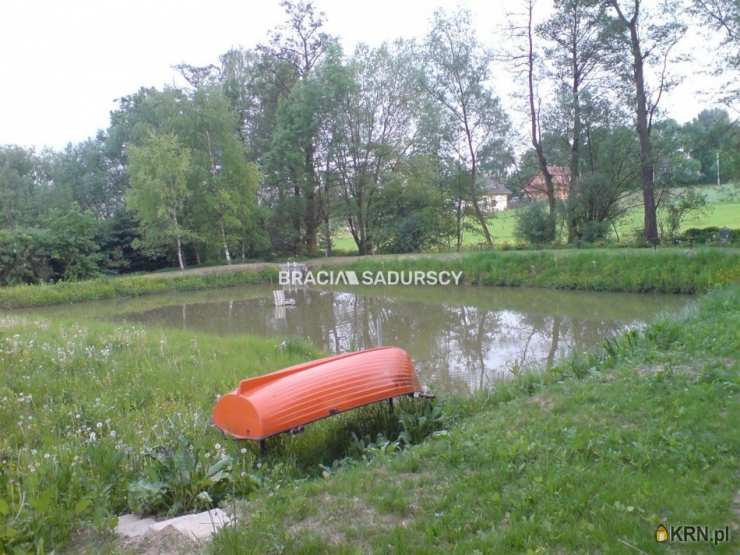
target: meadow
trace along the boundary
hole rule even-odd
[[[82,300],[270,282],[277,268],[260,265],[258,270],[186,275],[162,274],[0,289],[0,303],[6,306],[63,304],[45,316],[31,311],[5,311],[0,320],[0,553],[44,552],[63,549],[95,553],[125,550],[111,533],[118,515],[129,512],[167,516],[221,505],[238,515],[237,524],[219,533],[209,548],[216,553],[353,552],[370,550],[412,552],[595,551],[610,543],[652,551],[651,534],[658,522],[698,522],[720,527],[730,522],[738,448],[738,353],[740,349],[740,265],[736,249],[620,249],[477,252],[464,254],[336,259],[337,267],[359,271],[461,269],[467,285],[529,285],[564,289],[704,293],[692,311],[657,322],[640,333],[632,332],[592,353],[579,353],[549,371],[523,373],[474,398],[445,397],[433,403],[398,403],[392,415],[385,405],[345,414],[309,427],[305,434],[273,440],[268,458],[261,458],[252,444],[230,440],[210,426],[210,410],[218,395],[235,387],[239,380],[320,356],[316,348],[300,340],[283,337],[216,336],[209,333],[123,324],[83,317],[67,304]],[[134,302],[144,307],[158,301],[143,297]]]

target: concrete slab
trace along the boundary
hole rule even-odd
[[[141,518],[136,515],[130,514],[120,516],[116,528],[116,533],[124,539],[134,539],[142,537],[152,532],[156,533],[170,527],[188,538],[198,540],[206,540],[219,529],[231,522],[231,517],[224,511],[219,508],[199,513],[184,515],[170,519],[159,521],[149,518]]]

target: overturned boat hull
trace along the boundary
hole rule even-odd
[[[299,429],[312,422],[362,406],[400,396],[422,391],[409,355],[402,349],[395,347],[379,347],[374,349],[337,355],[301,364],[261,376],[241,381],[238,388],[220,398],[213,409],[213,423],[227,434],[240,439],[261,440],[280,433]]]

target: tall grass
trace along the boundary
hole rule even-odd
[[[83,526],[106,531],[114,522],[115,515],[127,512],[170,515],[212,507],[230,497],[243,497],[268,484],[313,476],[377,442],[419,441],[420,435],[414,411],[424,409],[416,404],[398,404],[393,414],[384,403],[309,426],[304,435],[271,439],[268,459],[260,459],[253,443],[231,440],[209,424],[211,411],[217,396],[234,388],[242,378],[260,374],[319,356],[315,350],[303,341],[244,337],[221,337],[182,331],[96,322],[79,323],[9,316],[0,319],[0,482],[0,553],[50,550],[67,544],[73,531]]]
[[[340,263],[329,258],[325,262],[335,271],[343,269],[374,272],[389,270],[424,271],[453,270],[464,271],[464,284],[538,287],[601,291],[692,293],[707,291],[714,286],[740,281],[740,254],[733,250],[707,248],[698,250],[672,249],[608,249],[525,251],[488,251],[457,256],[448,254],[398,257],[364,257]],[[238,271],[214,272],[203,275],[115,277],[76,282],[62,282],[53,284],[0,287],[0,308],[19,308],[123,297],[130,297],[174,291],[191,291],[240,285],[277,282],[277,267],[270,267],[257,271]],[[319,270],[324,261],[314,261],[313,270]]]
[[[689,250],[676,249],[654,250],[591,249],[582,251],[540,251],[471,253],[459,259],[425,258],[416,260],[402,259],[395,261],[374,261],[370,258],[352,264],[351,268],[359,272],[392,270],[411,271],[452,270],[463,271],[465,284],[507,286],[529,286],[565,289],[600,291],[685,293],[703,292],[717,286],[740,282],[740,255],[734,252],[715,249]]]
[[[277,268],[268,268],[258,271],[240,271],[182,276],[141,276],[100,278],[92,280],[61,282],[53,284],[23,285],[0,287],[0,308],[18,308],[70,303],[92,300],[99,300],[120,297],[131,297],[175,291],[193,291],[205,289],[272,282],[277,280]]]

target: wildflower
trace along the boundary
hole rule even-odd
[[[243,447],[243,448],[240,449],[240,453],[242,454],[246,454],[247,453],[247,449]]]
[[[101,422],[97,422],[96,424],[96,428],[100,429],[101,427],[102,429],[103,423]]]
[[[216,443],[214,447],[217,451],[221,449],[221,447],[222,447],[220,443]]]
[[[115,430],[111,430],[110,433],[110,437],[115,439],[117,434]]]

